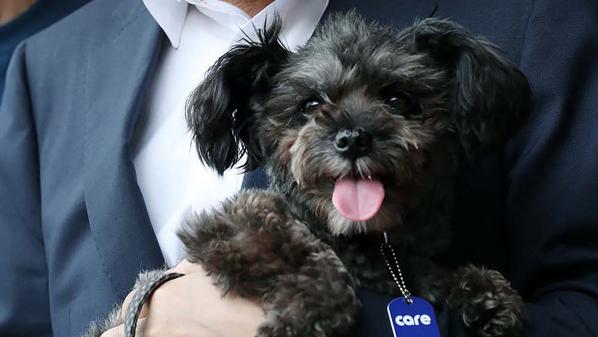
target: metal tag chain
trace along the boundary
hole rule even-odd
[[[384,232],[384,242],[381,243],[380,250],[387,266],[389,270],[394,281],[408,304],[412,304],[413,300],[409,291],[406,286],[405,282],[398,260],[397,256],[393,247],[390,243],[386,232]],[[396,269],[397,272],[394,271],[385,251],[385,247],[391,252]]]

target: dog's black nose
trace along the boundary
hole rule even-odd
[[[369,151],[371,150],[373,140],[371,134],[366,131],[362,127],[351,129],[343,129],[338,132],[335,137],[334,144],[336,152],[350,159],[355,159],[365,155]]]

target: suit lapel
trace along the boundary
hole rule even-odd
[[[107,22],[106,28],[88,56],[86,68],[86,84],[87,102],[85,168],[85,199],[93,238],[104,269],[115,290],[121,295],[131,287],[139,270],[160,267],[164,262],[138,186],[128,144],[133,127],[141,106],[148,81],[158,57],[162,35],[159,28],[140,1],[114,1],[113,22]]]

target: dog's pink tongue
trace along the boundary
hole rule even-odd
[[[333,204],[342,216],[354,221],[365,221],[371,219],[379,210],[383,201],[385,194],[384,188],[381,182],[375,180],[343,178],[336,182],[332,198]]]

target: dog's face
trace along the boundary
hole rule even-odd
[[[278,43],[278,25],[262,33],[260,42],[238,46],[222,57],[190,99],[188,117],[202,160],[221,172],[235,164],[244,150],[248,155],[246,166],[251,169],[265,162],[277,187],[302,201],[336,234],[378,231],[400,224],[410,211],[418,207],[434,172],[445,169],[453,174],[456,160],[470,158],[478,152],[499,144],[524,120],[529,103],[529,87],[523,75],[500,55],[490,43],[474,37],[450,21],[427,19],[402,31],[368,23],[353,13],[331,18],[301,50],[294,54],[286,50]]]

